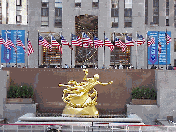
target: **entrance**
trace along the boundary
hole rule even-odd
[[[94,34],[97,38],[98,36],[98,16],[88,15],[82,15],[78,16],[75,16],[75,34],[81,38],[82,38],[82,34],[83,32],[86,33],[89,38],[93,41],[93,36]],[[98,65],[98,49],[96,48],[91,48],[90,46],[87,48],[76,46],[75,55],[75,67],[82,67],[80,66],[85,65],[89,68],[94,67],[96,65]]]

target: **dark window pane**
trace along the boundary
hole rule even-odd
[[[176,66],[176,59],[174,59],[174,66]]]
[[[159,0],[153,0],[153,6],[158,7],[159,5]]]
[[[127,17],[132,17],[132,9],[130,8],[126,9],[124,9],[124,16]]]
[[[169,19],[166,19],[166,26],[169,26]]]
[[[81,7],[81,3],[75,3],[75,7]]]
[[[159,17],[157,16],[153,16],[153,24],[159,24]]]
[[[118,8],[117,8],[112,9],[111,7],[111,17],[118,17],[119,16],[118,13]]]
[[[49,16],[49,9],[47,8],[42,8],[41,11],[41,15],[44,16]]]
[[[55,16],[61,16],[62,18],[62,8],[55,8]]]
[[[169,9],[166,9],[166,16],[169,16]]]
[[[117,28],[118,26],[118,22],[112,22],[112,28]]]
[[[98,8],[99,6],[99,2],[92,2],[92,7]]]
[[[176,38],[174,38],[174,52],[176,52]],[[176,66],[176,65],[175,64],[175,66]]]
[[[126,27],[124,28],[128,27],[132,27],[132,22],[125,22],[124,26]]]
[[[48,7],[48,3],[42,3],[42,7]]]

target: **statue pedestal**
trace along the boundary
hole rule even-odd
[[[73,115],[77,115],[75,116],[80,115],[80,116],[83,115],[98,116],[99,116],[98,110],[96,109],[95,105],[91,106],[88,106],[84,108],[73,108],[68,105],[66,105],[63,111],[63,114]]]

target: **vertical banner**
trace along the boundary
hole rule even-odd
[[[7,32],[6,34],[6,30],[2,30],[2,36],[5,41],[6,41],[6,35],[7,37],[7,38],[11,40],[16,47],[16,45],[17,40],[16,42],[17,34],[19,38],[22,42],[25,47],[25,30],[7,30]],[[7,63],[5,62],[9,63],[8,62],[12,63],[16,63],[16,53],[13,47],[11,46],[10,45],[11,49],[11,50],[5,48],[4,45],[1,45],[1,63]],[[25,63],[25,53],[22,47],[21,46],[17,46],[17,63]]]
[[[155,64],[153,65],[158,65],[158,42],[162,43],[161,44],[161,52],[159,58],[159,65],[166,65],[166,46],[165,33],[167,32],[163,31],[148,31],[147,35],[151,38],[152,36],[155,40],[155,44],[150,45],[148,48],[148,64],[150,65]],[[167,46],[167,64],[170,64],[170,42]],[[171,32],[169,31],[167,33],[171,38]]]

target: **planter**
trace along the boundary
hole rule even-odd
[[[32,98],[7,98],[6,103],[9,104],[32,104],[33,100],[32,102]]]
[[[132,99],[132,104],[135,105],[156,105],[157,103],[157,101],[156,100],[146,99]]]

